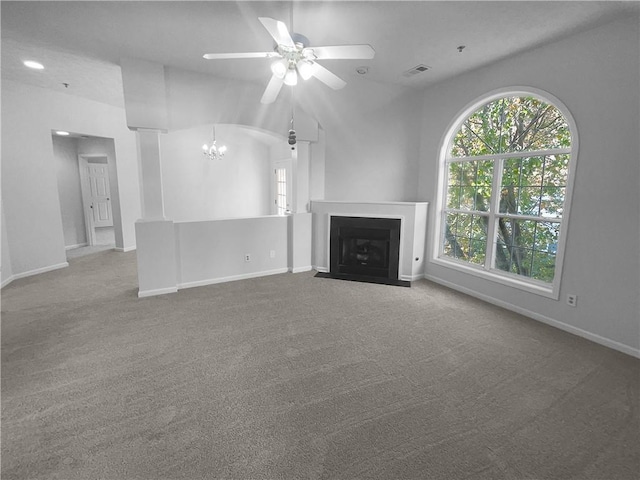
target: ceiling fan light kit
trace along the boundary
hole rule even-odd
[[[297,83],[297,78],[296,69],[294,68],[289,68],[286,73],[284,77],[284,83],[287,85],[291,86],[295,86]]]
[[[331,88],[336,90],[344,87],[346,82],[318,63],[317,60],[330,59],[372,59],[376,53],[370,45],[347,45],[310,47],[309,41],[305,36],[295,33],[291,34],[283,22],[267,17],[258,17],[260,21],[276,43],[274,51],[266,52],[224,53],[213,53],[204,55],[205,59],[274,58],[278,59],[271,64],[272,76],[261,98],[261,103],[266,104],[272,103],[277,97],[283,85],[295,86],[298,81],[298,75],[304,80],[314,77]]]
[[[285,61],[283,60],[279,60],[272,63],[271,68],[272,72],[277,78],[284,79],[288,69]]]

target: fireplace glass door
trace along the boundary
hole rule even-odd
[[[400,219],[373,218],[363,217],[331,217],[331,243],[330,247],[331,265],[331,273],[337,274],[394,279],[398,278],[400,228]]]

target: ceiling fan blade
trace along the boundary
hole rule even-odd
[[[286,26],[283,22],[267,17],[259,17],[259,20],[273,38],[278,45],[284,45],[290,47],[295,48],[295,45],[288,30]]]
[[[309,47],[313,52],[317,59],[371,59],[375,56],[375,51],[369,44],[364,44],[360,45],[352,45],[330,46]]]
[[[333,89],[336,90],[343,88],[347,83],[337,76],[321,65],[314,62],[312,71],[312,75]]]
[[[233,59],[256,58],[269,58],[279,56],[276,52],[247,52],[243,53],[211,53],[203,55],[203,58],[208,59]]]
[[[273,74],[265,90],[261,99],[261,104],[268,104],[274,102],[278,95],[282,87],[284,80]]]

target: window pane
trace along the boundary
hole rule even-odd
[[[482,114],[475,113],[462,126],[454,138],[453,145],[451,151],[451,157],[476,156],[497,153],[494,149],[493,145],[487,143],[487,135],[486,131],[490,128],[487,123],[483,121]]]
[[[490,160],[486,161],[477,161],[475,162],[477,166],[476,171],[476,180],[474,184],[480,186],[491,186],[493,177],[493,168],[494,162]]]
[[[506,159],[503,163],[503,169],[500,208],[500,213],[515,213],[526,215],[537,216],[541,215],[540,209],[542,201],[544,195],[559,194],[557,190],[545,192],[541,187],[545,177],[545,170],[549,163],[544,157],[525,157],[514,159]],[[554,195],[553,203],[545,213],[548,216],[556,216],[558,209],[558,198]],[[558,179],[550,172],[550,178]]]
[[[517,209],[518,213],[525,215],[538,216],[540,212],[540,205],[541,187],[523,187],[519,189]]]
[[[490,206],[490,202],[493,168],[493,161],[466,161],[464,162],[453,162],[449,164],[448,169],[447,206],[448,209],[460,209],[484,211],[488,211]]]
[[[545,162],[545,169],[543,179],[543,186],[554,186],[561,187],[566,186],[568,171],[569,155],[563,154],[565,155],[551,155],[546,157]]]
[[[517,187],[510,186],[501,188],[501,193],[499,205],[499,212],[504,213],[518,213],[517,205],[518,197],[519,193]]]
[[[544,159],[543,157],[529,157],[527,158],[521,158],[520,184],[520,186],[542,186]]]
[[[469,262],[480,265],[484,265],[486,256],[487,238],[487,232],[488,218],[483,216],[474,215],[472,219],[469,232],[470,236],[468,258]]]
[[[446,220],[443,250],[444,255],[453,258],[465,258],[463,247],[459,242],[459,238],[457,235],[460,214],[454,213],[450,213],[446,215]]]
[[[496,153],[537,150],[544,150],[569,147],[571,143],[570,130],[564,117],[557,108],[533,97],[505,97],[484,105],[470,116],[462,125],[454,137],[450,154],[455,157],[487,155]]]
[[[460,189],[462,188],[456,185],[450,185],[447,190],[447,209],[460,209],[460,200],[461,194]]]
[[[459,214],[457,221],[457,231],[456,235],[461,238],[463,237],[470,238],[473,215],[465,214]]]
[[[446,217],[446,230],[443,249],[446,256],[476,264],[483,265],[485,261],[487,242],[487,218],[475,215],[460,213],[449,213]]]
[[[520,178],[521,172],[521,168],[522,158],[516,158],[514,159],[505,159],[503,163],[502,180],[501,184],[503,187],[508,186],[518,186],[521,182]]]
[[[499,218],[498,223],[498,236],[496,246],[496,256],[495,267],[501,270],[547,282],[551,282],[553,278],[560,224],[556,222],[547,222],[527,220],[512,218]]]
[[[503,152],[535,150],[543,150],[555,148],[561,148],[570,146],[570,132],[564,117],[557,108],[533,97],[513,97],[505,99],[505,110],[506,114],[503,125],[503,136],[501,147]]]
[[[502,186],[516,186],[520,187],[533,186],[541,186],[543,182],[543,175],[545,162],[543,157],[522,157],[524,158],[506,159],[503,164]]]
[[[531,278],[549,283],[553,281],[554,276],[556,255],[551,253],[537,251],[534,252]]]
[[[475,206],[475,197],[476,187],[461,187],[460,192],[460,209],[474,210]]]
[[[460,162],[455,163],[450,163],[448,166],[448,185],[461,185],[461,177],[464,164]]]
[[[565,187],[543,187],[540,208],[540,215],[544,217],[561,218],[563,213],[563,209],[565,193]]]

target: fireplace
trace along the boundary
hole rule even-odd
[[[349,280],[354,280],[395,285],[409,286],[410,282],[398,280],[401,220],[396,218],[381,218],[338,216],[332,216],[330,223],[330,272],[324,276]]]

